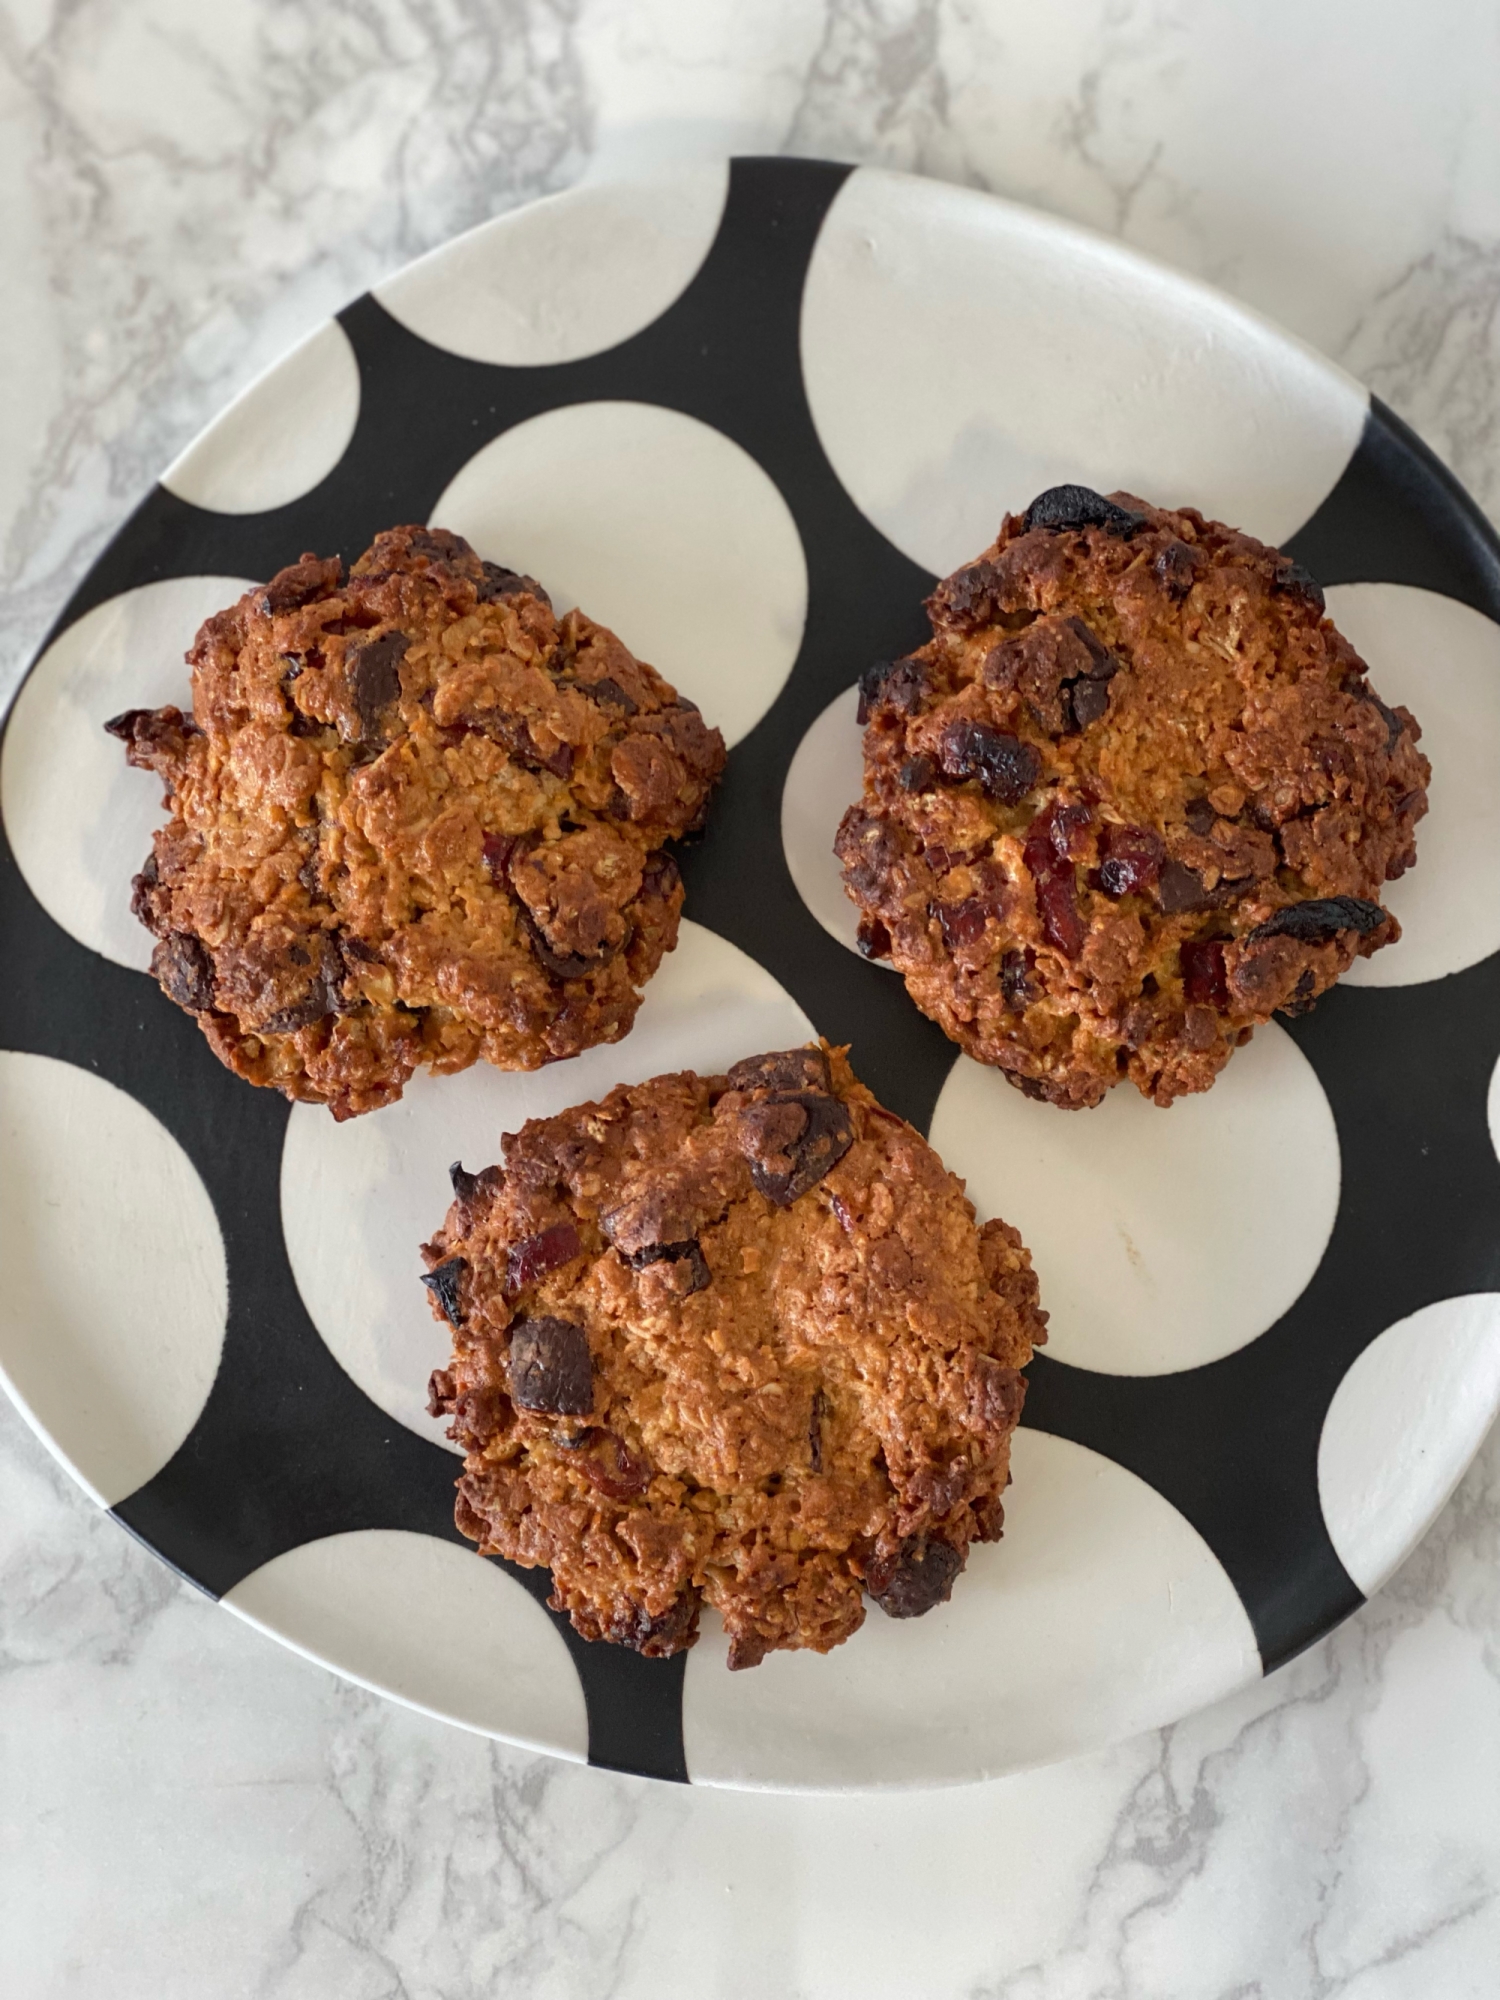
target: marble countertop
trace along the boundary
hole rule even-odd
[[[439,1725],[344,1684],[215,1610],[95,1509],[0,1401],[0,1964],[14,2000],[456,1999],[621,2000],[687,1989],[720,2000],[960,2000],[1456,2000],[1495,1993],[1500,1967],[1500,1433],[1490,1439],[1429,1540],[1374,1604],[1270,1681],[1190,1722],[1091,1759],[976,1788],[845,1802],[688,1791],[545,1761]],[[1417,426],[1494,514],[1500,495],[1500,12],[1476,0],[1371,7],[1366,0],[1079,0],[1064,9],[986,0],[309,0],[0,0],[0,269],[0,511],[6,608],[0,687],[6,693],[70,588],[156,472],[230,395],[305,330],[391,268],[486,215],[641,158],[782,150],[888,164],[990,188],[1104,229],[1231,290],[1335,356]]]

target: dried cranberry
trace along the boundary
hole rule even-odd
[[[1074,881],[1069,877],[1053,876],[1037,883],[1037,901],[1044,934],[1048,942],[1069,958],[1076,958],[1082,950],[1086,934],[1083,922],[1077,907]]]
[[[907,657],[891,661],[879,661],[870,666],[860,677],[857,720],[861,726],[868,723],[876,706],[888,706],[905,715],[914,714],[921,706],[927,690],[925,667],[919,659]]]
[[[508,865],[515,851],[522,844],[523,836],[500,833],[488,833],[483,838],[483,863],[492,883],[497,887],[508,887]]]
[[[577,1461],[588,1482],[611,1499],[623,1501],[637,1496],[646,1490],[653,1476],[653,1468],[634,1454],[617,1433],[604,1427],[589,1434],[583,1442],[587,1448]]]
[[[990,909],[985,901],[975,896],[956,903],[937,903],[934,907],[945,944],[951,952],[980,942],[983,938]]]
[[[897,781],[900,788],[908,793],[925,791],[931,787],[937,777],[937,767],[932,758],[925,755],[918,755],[905,761],[898,770]]]
[[[892,941],[887,927],[879,918],[863,917],[858,924],[856,936],[857,947],[862,955],[868,959],[882,959],[890,956]]]
[[[1100,889],[1114,899],[1148,890],[1158,879],[1165,856],[1164,844],[1156,834],[1145,828],[1106,823],[1100,835],[1101,860],[1098,872]]]
[[[1181,947],[1180,958],[1185,1000],[1189,1005],[1201,1005],[1223,1010],[1229,1005],[1224,944],[1215,938],[1186,941]]]
[[[510,1247],[507,1258],[506,1291],[513,1296],[548,1273],[569,1263],[580,1254],[582,1246],[577,1230],[571,1222],[562,1222],[551,1226]]]

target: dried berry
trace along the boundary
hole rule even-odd
[[[1048,942],[1070,959],[1077,958],[1082,950],[1086,934],[1084,925],[1077,906],[1074,882],[1070,878],[1052,877],[1037,884],[1037,902],[1044,935]]]
[[[1319,612],[1324,611],[1326,602],[1322,586],[1301,564],[1289,559],[1283,559],[1273,578],[1273,587],[1276,591],[1299,595],[1311,602]]]
[[[674,856],[663,850],[657,850],[648,856],[643,866],[640,896],[665,901],[669,900],[681,883],[680,870]]]
[[[476,598],[479,603],[488,602],[514,595],[527,594],[550,606],[550,597],[535,579],[486,560],[482,560],[482,580],[476,585]]]
[[[867,959],[882,959],[890,956],[892,941],[886,925],[878,918],[862,916],[857,927],[856,940],[858,950]]]
[[[1046,490],[1035,498],[1026,511],[1023,524],[1026,530],[1045,529],[1057,531],[1101,527],[1118,536],[1129,536],[1145,525],[1145,517],[1121,507],[1090,488],[1075,484],[1064,484]]]
[[[669,1657],[689,1648],[696,1642],[701,1599],[697,1590],[688,1590],[665,1611],[653,1617],[641,1606],[613,1613],[601,1626],[601,1635],[611,1642],[623,1645],[649,1658]],[[735,1666],[734,1650],[731,1644],[729,1666]]]
[[[1111,689],[1107,680],[1081,679],[1070,685],[1070,707],[1073,726],[1081,731],[1103,717],[1109,706]]]
[[[1034,879],[1038,911],[1046,940],[1069,958],[1076,958],[1082,949],[1086,933],[1077,905],[1073,863],[1069,851],[1092,819],[1091,809],[1080,803],[1065,805],[1055,801],[1034,818],[1023,849],[1025,863]]]
[[[1388,753],[1394,750],[1402,734],[1403,724],[1400,717],[1385,704],[1380,698],[1372,693],[1367,693],[1365,699],[1378,711],[1385,723],[1387,730],[1387,739],[1385,747]]]
[[[638,704],[613,678],[606,676],[594,681],[577,683],[581,690],[596,702],[619,710],[626,715],[632,715],[638,712]]]
[[[1021,1012],[1036,999],[1040,997],[1030,977],[1035,962],[1034,953],[1028,948],[1024,950],[1011,950],[1004,953],[1000,967],[1000,985],[1007,1007],[1016,1012]]]
[[[510,861],[517,849],[524,844],[527,837],[496,832],[484,835],[482,852],[485,869],[495,887],[509,887],[508,870]]]
[[[457,1328],[463,1324],[464,1317],[460,1303],[460,1281],[467,1266],[463,1257],[452,1257],[441,1263],[422,1277],[421,1281],[437,1302],[444,1316],[452,1327]]]
[[[958,783],[977,778],[985,795],[1003,805],[1016,805],[1035,787],[1041,772],[1041,759],[1035,747],[1011,734],[980,722],[964,720],[951,723],[943,730],[939,748],[942,771],[950,779]]]
[[[990,907],[983,899],[971,897],[957,903],[937,903],[934,908],[945,944],[950,952],[976,944],[983,939]]]
[[[461,1201],[471,1201],[480,1187],[480,1176],[468,1173],[458,1160],[450,1164],[449,1175],[455,1198]]]
[[[610,1498],[621,1502],[636,1497],[646,1490],[654,1473],[650,1464],[637,1456],[614,1431],[598,1427],[570,1445],[583,1447],[577,1463],[590,1484]]]
[[[1200,1005],[1225,1010],[1229,1003],[1224,944],[1215,938],[1186,941],[1179,951],[1185,1001],[1190,1005]]]
[[[1177,599],[1185,597],[1192,588],[1203,559],[1199,551],[1180,539],[1172,539],[1152,559],[1152,569],[1158,581],[1170,597]]]
[[[507,1256],[505,1288],[508,1295],[514,1296],[549,1273],[569,1263],[581,1253],[582,1246],[577,1230],[571,1222],[562,1222],[551,1226],[510,1247]]]
[[[559,1415],[588,1415],[593,1408],[592,1362],[585,1329],[573,1322],[548,1315],[516,1321],[511,1330],[510,1359],[510,1395],[521,1409]]]
[[[854,1133],[847,1109],[838,1098],[809,1090],[792,1096],[779,1096],[748,1106],[741,1117],[740,1140],[756,1188],[777,1207],[785,1208],[819,1182],[852,1146]]]
[[[1154,832],[1141,827],[1106,823],[1100,837],[1099,888],[1113,899],[1148,891],[1159,878],[1165,856],[1164,844]]]
[[[213,962],[207,950],[198,937],[187,932],[172,932],[154,948],[151,964],[152,972],[168,996],[181,1007],[192,1012],[210,1011],[213,1004]]]
[[[691,1238],[680,1242],[648,1245],[626,1256],[625,1261],[636,1270],[661,1261],[681,1262],[687,1265],[691,1281],[683,1296],[690,1296],[712,1284],[712,1275],[697,1238]]]
[[[559,953],[523,904],[518,911],[519,925],[539,963],[556,979],[567,981],[585,977],[605,966],[621,947],[617,944],[608,946],[596,956]]]
[[[857,720],[861,726],[867,724],[876,706],[890,706],[903,715],[913,715],[921,706],[927,690],[926,672],[922,662],[909,656],[892,661],[880,661],[871,665],[860,677]]]
[[[1284,935],[1302,942],[1317,944],[1329,942],[1342,931],[1353,930],[1364,936],[1386,921],[1386,913],[1378,904],[1352,896],[1342,895],[1329,898],[1312,899],[1288,906],[1249,933],[1247,941]]]
[[[1211,832],[1218,816],[1207,796],[1198,796],[1187,801],[1184,810],[1184,818],[1191,831],[1201,837],[1207,837]]]
[[[361,739],[367,742],[379,737],[381,713],[400,695],[400,664],[410,644],[409,636],[399,631],[390,631],[352,650],[348,662],[349,683],[359,718]]]
[[[260,594],[259,609],[267,615],[279,615],[301,607],[339,588],[343,580],[343,564],[336,558],[322,560],[309,551],[297,563],[284,568],[271,578]]]
[[[932,758],[920,754],[905,761],[897,773],[897,783],[903,791],[910,793],[928,790],[936,780],[938,775],[937,767]]]
[[[869,1579],[870,1593],[889,1617],[900,1618],[919,1617],[950,1598],[953,1584],[965,1563],[965,1553],[945,1541],[914,1538],[905,1544],[893,1562],[875,1566]]]

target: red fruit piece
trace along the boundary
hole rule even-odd
[[[551,1271],[559,1268],[579,1255],[582,1247],[577,1230],[571,1223],[563,1222],[552,1226],[527,1238],[509,1249],[507,1261],[506,1292],[513,1296]]]
[[[1185,1000],[1189,1005],[1201,1005],[1223,1010],[1229,1005],[1224,946],[1220,940],[1201,939],[1185,942],[1180,948],[1180,958]]]
[[[1143,893],[1154,885],[1160,875],[1165,855],[1164,844],[1156,834],[1145,828],[1109,823],[1100,832],[1101,860],[1099,871],[1099,886],[1104,893],[1116,899],[1132,893]]]

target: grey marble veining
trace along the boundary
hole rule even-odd
[[[956,1792],[828,1802],[688,1792],[539,1760],[446,1728],[342,1684],[206,1604],[91,1506],[4,1404],[0,1408],[0,1985],[19,2000],[456,1999],[621,2000],[685,1989],[721,2000],[1464,2000],[1500,1990],[1500,1440],[1492,1438],[1430,1539],[1374,1605],[1272,1681],[1170,1731],[1067,1766]],[[1095,0],[1049,9],[979,0],[130,0],[9,0],[0,7],[0,261],[0,569],[8,596],[0,683],[7,687],[84,568],[157,470],[233,392],[348,295],[480,217],[634,158],[764,148],[876,161],[989,187],[1105,230],[1228,287],[1335,355],[1417,424],[1491,508],[1499,507],[1500,18],[1490,7]]]

